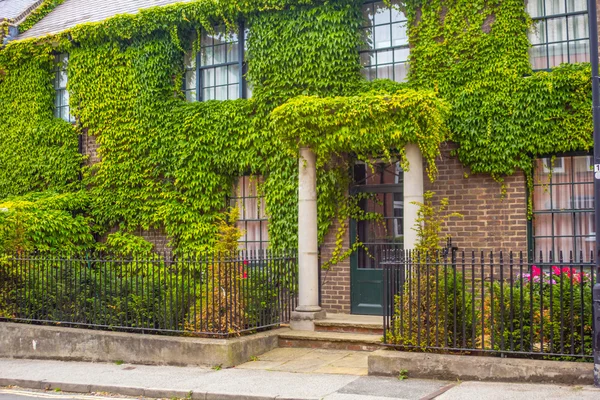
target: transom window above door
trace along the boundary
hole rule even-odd
[[[198,52],[188,51],[185,55],[185,66],[184,89],[186,101],[231,100],[246,98],[250,96],[244,77],[244,66],[245,41],[248,31],[241,26],[238,33],[228,31],[223,27],[217,27],[213,33],[202,29]]]
[[[399,82],[406,81],[409,67],[408,60],[410,52],[407,31],[407,18],[399,8],[399,0],[391,0],[391,7],[386,5],[383,1],[366,1],[362,7],[363,15],[363,30],[365,42],[360,54],[363,75],[367,80],[382,79],[386,78]]]

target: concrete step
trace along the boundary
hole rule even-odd
[[[381,316],[370,316],[341,314],[327,314],[326,319],[315,321],[315,330],[321,332],[342,332],[347,333],[370,334],[382,336],[383,334],[383,321]]]
[[[353,333],[334,332],[290,331],[279,334],[279,347],[314,348],[361,351],[374,351],[382,348],[382,335]]]

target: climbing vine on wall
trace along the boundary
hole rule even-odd
[[[352,207],[341,206],[349,184],[348,161],[350,155],[366,159],[373,156],[402,157],[402,145],[417,142],[428,162],[430,177],[435,176],[439,144],[450,137],[459,143],[458,156],[475,172],[488,172],[497,178],[531,166],[531,157],[551,151],[584,149],[590,145],[591,120],[583,113],[590,95],[587,65],[562,67],[550,73],[531,73],[527,58],[529,21],[522,0],[487,1],[447,0],[411,1],[403,5],[410,19],[411,70],[409,83],[367,82],[361,77],[358,49],[362,45],[360,0],[278,0],[220,1],[202,0],[143,10],[135,15],[120,15],[103,22],[78,26],[53,37],[13,42],[0,52],[0,101],[8,107],[0,125],[0,197],[49,190],[53,193],[70,193],[85,188],[90,204],[85,210],[91,230],[101,235],[121,229],[111,244],[131,242],[129,235],[142,229],[163,228],[177,249],[189,251],[214,248],[217,221],[223,212],[237,175],[247,174],[263,175],[271,244],[274,248],[291,248],[297,243],[297,145],[308,144],[319,154],[319,240],[324,238],[334,217],[345,218]],[[247,43],[248,79],[253,88],[253,99],[186,103],[182,97],[183,50],[190,48],[194,33],[221,23],[233,31],[241,19],[251,28]],[[69,102],[78,123],[74,126],[53,117],[53,58],[57,52],[69,52]],[[101,162],[81,169],[82,159],[77,150],[77,135],[91,135],[96,141]]]
[[[498,179],[522,169],[530,178],[534,158],[555,153],[591,149],[592,135],[590,70],[588,64],[563,65],[550,72],[532,72],[528,55],[530,44],[526,33],[533,28],[522,0],[428,0],[420,2],[410,1],[405,3],[410,22],[411,60],[410,82],[413,87],[438,89],[440,96],[448,100],[453,108],[448,123],[454,140],[459,144],[457,155],[475,173],[488,173]]]

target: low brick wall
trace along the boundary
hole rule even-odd
[[[113,332],[1,322],[0,327],[0,358],[48,359],[70,361],[110,362],[121,361],[133,364],[195,366],[193,365],[232,367],[248,361],[253,357],[266,353],[278,346],[278,334],[289,329],[280,329],[232,339],[215,339],[176,337],[131,333]]]
[[[579,385],[593,384],[594,372],[594,363],[572,362],[493,357],[483,356],[443,355],[438,354],[394,351],[390,350],[379,350],[370,355],[368,361],[369,375],[392,376],[398,376],[401,370],[407,370],[409,378],[426,378],[430,379],[513,382],[548,383]]]

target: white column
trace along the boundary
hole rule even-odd
[[[318,233],[317,210],[316,169],[316,156],[311,149],[304,147],[300,149],[299,168],[299,197],[298,220],[298,256],[299,278],[299,304],[292,316],[291,327],[297,330],[314,330],[314,320],[324,318],[324,313],[319,305],[318,256]]]
[[[422,203],[424,200],[423,161],[421,152],[417,144],[409,144],[404,148],[409,165],[409,171],[404,171],[404,181],[403,185],[404,195],[404,248],[407,250],[413,250],[417,242],[417,232],[412,229],[416,223],[418,206],[411,203],[416,201]]]

